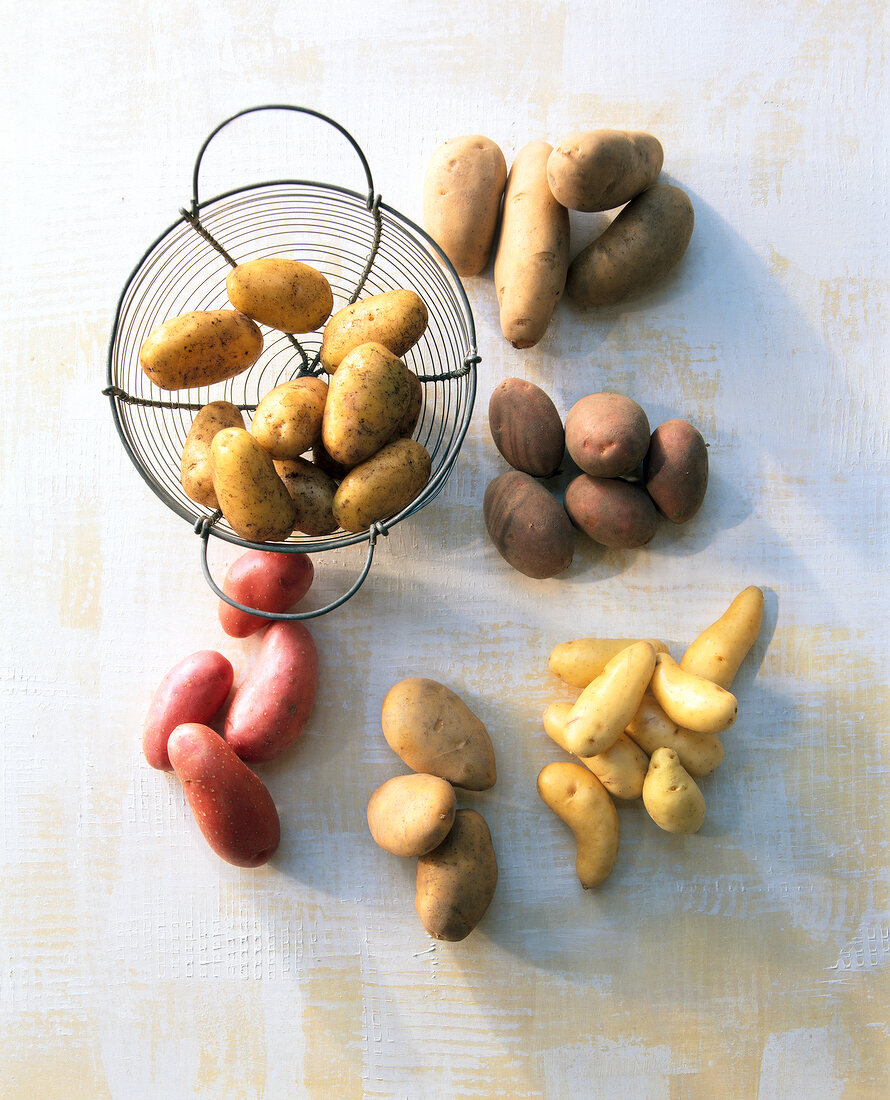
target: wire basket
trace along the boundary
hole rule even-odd
[[[308,619],[338,607],[357,591],[369,572],[377,538],[430,502],[440,492],[452,469],[469,425],[475,398],[477,355],[473,316],[461,281],[442,250],[422,229],[383,202],[377,194],[365,155],[352,136],[338,123],[315,110],[291,105],[251,107],[227,118],[206,138],[195,161],[191,205],[147,250],[125,284],[118,303],[109,345],[106,393],[122,443],[144,481],[166,505],[189,522],[200,537],[202,573],[217,595],[233,605],[271,619]],[[404,510],[362,532],[310,537],[294,533],[285,542],[254,543],[238,537],[221,514],[193,502],[184,492],[180,480],[181,454],[195,414],[208,402],[226,399],[250,415],[264,394],[281,383],[306,374],[325,375],[319,361],[321,332],[297,337],[263,327],[264,351],[254,366],[227,382],[170,394],[155,387],[139,367],[139,351],[148,334],[165,321],[188,311],[229,308],[225,282],[230,267],[253,259],[272,256],[297,259],[323,272],[332,287],[335,311],[365,296],[395,289],[414,289],[428,306],[429,322],[423,337],[402,359],[423,383],[424,401],[414,437],[431,455],[431,473],[427,485]],[[209,199],[199,198],[199,178],[204,153],[218,133],[237,118],[262,111],[288,111],[308,115],[330,125],[353,147],[368,184],[364,194],[335,185],[305,180],[276,180],[230,190]],[[207,565],[207,543],[210,535],[248,549],[313,554],[367,541],[369,551],[357,580],[348,591],[322,609],[299,613],[271,614],[244,607],[220,592]]]

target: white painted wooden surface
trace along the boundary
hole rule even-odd
[[[714,2],[356,3],[64,4],[3,5],[2,405],[3,633],[0,955],[0,1093],[10,1100],[260,1097],[644,1097],[871,1098],[888,1092],[888,770],[887,627],[888,323],[886,6],[878,1]],[[193,533],[145,488],[120,447],[101,391],[115,300],[133,263],[190,197],[192,161],[201,139],[230,112],[267,101],[309,105],[340,119],[364,146],[384,201],[419,221],[423,165],[445,137],[481,131],[512,155],[526,141],[599,126],[646,127],[663,140],[667,171],[695,200],[696,233],[679,273],[634,305],[590,317],[564,305],[540,346],[517,353],[500,338],[490,277],[468,280],[482,358],[476,414],[454,475],[435,504],[391,532],[360,595],[312,627],[321,656],[321,692],[303,745],[262,772],[281,810],[284,843],[271,867],[248,873],[223,865],[203,846],[174,781],[143,763],[138,733],[154,685],[178,658],[198,648],[221,647],[242,668],[252,647],[221,635]],[[545,667],[551,645],[581,633],[659,634],[679,650],[749,582],[767,590],[766,629],[738,682],[742,708],[721,769],[704,784],[710,815],[700,835],[682,840],[657,832],[637,805],[621,809],[622,855],[605,887],[585,895],[575,881],[570,836],[535,795],[538,768],[561,755],[542,733],[540,711],[562,692]],[[633,554],[579,548],[571,572],[550,582],[529,582],[503,565],[486,538],[479,511],[485,483],[503,468],[487,432],[490,389],[511,374],[535,380],[565,409],[584,392],[617,388],[637,398],[653,420],[687,416],[710,441],[712,488],[698,519]],[[442,679],[463,695],[491,729],[501,774],[493,792],[463,799],[488,817],[500,861],[500,886],[484,923],[462,944],[433,943],[413,912],[413,868],[375,848],[363,822],[368,793],[400,767],[379,733],[379,703],[390,684],[411,673]],[[219,189],[265,177],[267,167],[303,175],[304,150],[257,128],[219,160]],[[362,555],[346,553],[318,563],[320,592],[340,590]],[[319,141],[317,176],[341,182],[350,165]]]

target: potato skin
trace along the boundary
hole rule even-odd
[[[285,613],[301,600],[311,587],[314,577],[314,565],[307,554],[248,550],[237,558],[229,568],[221,586],[224,593],[244,605],[258,610],[276,613]],[[233,607],[224,600],[218,600],[218,618],[223,631],[231,637],[244,638],[252,635],[270,624],[270,620],[261,616],[251,615]]]
[[[232,403],[221,400],[208,403],[196,415],[184,444],[181,460],[180,477],[184,492],[193,501],[215,511],[219,506],[213,484],[211,457],[211,442],[216,433],[224,428],[233,427],[244,428],[244,419],[241,411]]]
[[[577,844],[576,873],[584,889],[592,889],[602,884],[611,872],[617,859],[619,847],[619,821],[617,811],[609,795],[598,778],[578,762],[554,762],[544,766],[538,776],[537,789],[542,801],[571,828]]]
[[[259,542],[284,540],[293,531],[296,513],[294,504],[275,468],[271,457],[248,431],[238,428],[228,428],[216,433],[210,445],[214,488],[222,513],[236,534],[248,541]]]
[[[520,378],[508,378],[497,386],[491,394],[488,411],[490,431],[497,450],[513,468],[535,477],[547,478],[557,472],[563,459],[565,448],[565,436],[561,417],[551,398],[535,384]]]
[[[145,720],[142,736],[143,753],[150,766],[159,770],[173,771],[166,745],[174,727],[186,722],[209,723],[221,709],[227,698],[233,682],[234,672],[232,665],[224,655],[212,650],[202,650],[185,657],[168,671],[154,693]]]
[[[489,829],[482,815],[472,809],[461,809],[456,812],[453,826],[443,842],[430,852],[419,857],[417,865],[415,906],[423,927],[433,938],[453,942],[464,940],[479,923],[487,910],[495,893],[498,879],[498,865]]]
[[[546,177],[546,163],[552,147],[542,140],[524,145],[517,153],[507,179],[500,232],[495,254],[494,277],[503,335],[514,348],[523,349],[536,345],[544,335],[565,288],[569,259],[570,228],[568,210],[554,199]]]
[[[434,152],[427,166],[423,190],[423,212],[424,228],[443,250],[460,276],[476,276],[484,270],[492,252],[507,175],[507,167],[503,152],[495,142],[485,136],[473,134],[449,139]]]
[[[679,262],[686,250],[693,232],[694,214],[692,203],[681,189],[669,184],[655,184],[627,204],[601,235],[578,253],[570,263],[566,283],[566,293],[575,304],[584,307],[601,307],[621,303],[639,294],[667,275]]]
[[[332,504],[333,515],[340,527],[347,531],[357,533],[365,530],[374,523],[394,516],[411,504],[427,484],[431,470],[431,458],[424,446],[411,438],[393,440],[346,474],[335,492]]]
[[[409,677],[393,685],[386,694],[381,707],[381,724],[386,741],[407,766],[416,772],[437,775],[457,787],[477,791],[487,790],[495,785],[497,774],[493,747],[486,727],[459,696],[445,685],[426,677]]]
[[[251,367],[259,358],[263,349],[263,335],[255,322],[237,310],[221,309],[205,311],[192,311],[167,321],[151,332],[140,349],[140,367],[152,382],[160,388],[170,391],[211,385],[232,378]]]
[[[641,547],[652,541],[658,526],[658,514],[648,494],[638,486],[618,478],[600,478],[581,473],[568,484],[565,495],[565,507],[573,523],[590,538],[601,545],[617,549],[632,549]]]
[[[586,395],[574,403],[567,414],[565,425],[566,448],[579,469],[592,476],[610,478],[632,474],[640,467],[650,444],[650,427],[647,415],[638,403],[624,394],[604,392]]]
[[[676,752],[670,748],[657,748],[651,757],[642,793],[643,803],[650,817],[663,830],[674,833],[690,834],[698,831],[703,824],[706,811],[705,800],[698,786],[682,765]]]
[[[333,307],[333,293],[325,275],[309,265],[296,260],[278,257],[253,259],[237,266],[228,273],[226,283],[228,297],[233,307],[261,324],[286,333],[303,334],[315,331],[327,320]]]
[[[311,461],[301,458],[286,460],[275,460],[275,467],[294,503],[296,511],[294,530],[310,536],[320,536],[333,533],[339,524],[333,515],[333,501],[337,488],[336,481]]]
[[[691,519],[700,509],[706,494],[709,472],[708,448],[700,432],[686,420],[674,419],[662,423],[653,432],[644,462],[643,475],[646,489],[659,512],[672,523],[681,524]]]
[[[280,843],[280,820],[272,798],[264,784],[238,757],[224,740],[206,725],[192,722],[179,725],[171,734],[168,745],[171,762],[199,828],[213,851],[225,861],[239,867],[257,867],[269,861]]]
[[[730,688],[738,670],[756,640],[761,628],[764,606],[764,593],[758,586],[748,586],[737,595],[724,613],[692,642],[679,662],[680,668],[706,678],[726,689]]]
[[[456,811],[456,796],[453,786],[441,777],[425,774],[397,775],[376,789],[369,800],[366,813],[369,829],[374,840],[380,847],[394,855],[412,857],[423,855],[435,848],[445,839],[453,824]]]
[[[559,142],[550,154],[547,164],[547,177],[554,197],[563,205],[572,210],[587,212],[603,211],[622,206],[654,183],[662,168],[664,156],[661,144],[654,136],[646,132],[601,129],[573,134]]]
[[[295,459],[308,451],[320,439],[323,415],[328,393],[328,385],[322,380],[312,376],[302,376],[280,384],[267,393],[258,404],[251,422],[251,432],[273,459]]]
[[[394,289],[363,298],[338,310],[325,325],[320,352],[320,362],[327,373],[333,374],[348,353],[362,344],[371,343],[381,344],[397,357],[401,357],[420,340],[427,328],[429,316],[426,304],[417,292],[409,289]]]
[[[553,577],[567,569],[572,561],[574,550],[574,531],[566,511],[544,486],[524,472],[511,470],[493,479],[486,488],[483,500],[483,517],[490,538],[498,552],[514,569],[534,580]]]

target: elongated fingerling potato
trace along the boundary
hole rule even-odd
[[[676,661],[667,653],[659,653],[656,657],[655,666],[649,687],[652,694],[670,718],[679,726],[705,733],[720,733],[731,727],[737,719],[738,703],[734,695],[712,681],[680,668]]]
[[[684,768],[693,776],[703,776],[711,773],[722,763],[724,756],[724,747],[718,733],[704,733],[677,726],[667,715],[651,693],[646,692],[636,713],[626,729],[626,733],[650,758],[657,748],[671,748],[676,752]]]
[[[722,616],[698,636],[689,647],[680,662],[681,669],[703,677],[726,689],[730,687],[740,666],[756,640],[761,628],[764,603],[764,593],[758,586],[749,586],[737,595]]]
[[[648,755],[623,732],[610,748],[595,756],[578,758],[594,774],[613,797],[625,800],[632,800],[640,797],[648,765]],[[548,705],[543,714],[543,725],[550,739],[567,751],[564,728],[572,703],[555,702]]]
[[[538,775],[537,790],[542,799],[571,829],[577,844],[576,872],[584,889],[594,888],[602,884],[611,872],[617,859],[619,844],[619,823],[617,811],[609,795],[602,784],[593,773],[581,765],[573,762],[555,762],[545,766]]]
[[[570,686],[584,688],[602,672],[610,660],[636,641],[648,641],[656,652],[667,652],[667,647],[663,641],[656,639],[622,638],[605,638],[583,637],[557,644],[551,651],[548,661],[549,670]]]
[[[637,710],[651,678],[656,662],[656,653],[650,643],[640,640],[622,650],[608,662],[602,673],[583,690],[568,715],[564,729],[565,743],[569,751],[580,757],[594,756],[611,747],[623,732]]]

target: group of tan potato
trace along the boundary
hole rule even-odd
[[[619,819],[614,800],[627,801],[641,798],[650,818],[664,831],[685,834],[698,832],[705,820],[705,798],[695,779],[712,773],[725,757],[721,734],[735,723],[739,709],[736,696],[729,690],[740,666],[760,633],[764,601],[761,588],[751,585],[738,594],[723,615],[696,638],[678,663],[661,640],[579,638],[556,646],[549,656],[549,669],[565,683],[581,689],[575,702],[552,702],[543,713],[544,730],[554,742],[577,759],[546,764],[536,780],[540,797],[573,831],[577,848],[576,871],[585,890],[600,885],[613,870],[619,851]]]
[[[226,288],[231,308],[191,311],[166,321],[151,332],[140,349],[140,366],[151,382],[163,390],[174,391],[214,385],[235,377],[258,362],[264,347],[263,326],[292,335],[314,333],[323,328],[319,359],[327,379],[308,373],[279,384],[262,396],[247,428],[242,409],[226,399],[208,402],[197,412],[182,448],[180,480],[187,497],[205,507],[220,511],[237,536],[255,543],[282,541],[294,533],[320,537],[338,529],[358,533],[406,508],[424,488],[431,474],[431,455],[413,436],[423,405],[423,384],[401,358],[423,337],[429,318],[425,301],[412,289],[394,289],[360,299],[334,312],[332,287],[322,272],[295,259],[267,256],[235,266],[227,275]]]
[[[434,152],[425,171],[423,200],[424,226],[462,276],[480,275],[494,256],[493,273],[503,335],[515,349],[531,348],[543,338],[563,292],[580,307],[604,307],[627,301],[665,277],[683,257],[693,232],[694,210],[687,193],[673,184],[658,182],[665,156],[660,141],[648,132],[602,129],[575,133],[554,146],[540,139],[519,148],[508,173],[504,153],[492,139],[478,134],[449,139]],[[623,208],[598,237],[572,255],[569,211],[589,213],[610,211]]]

